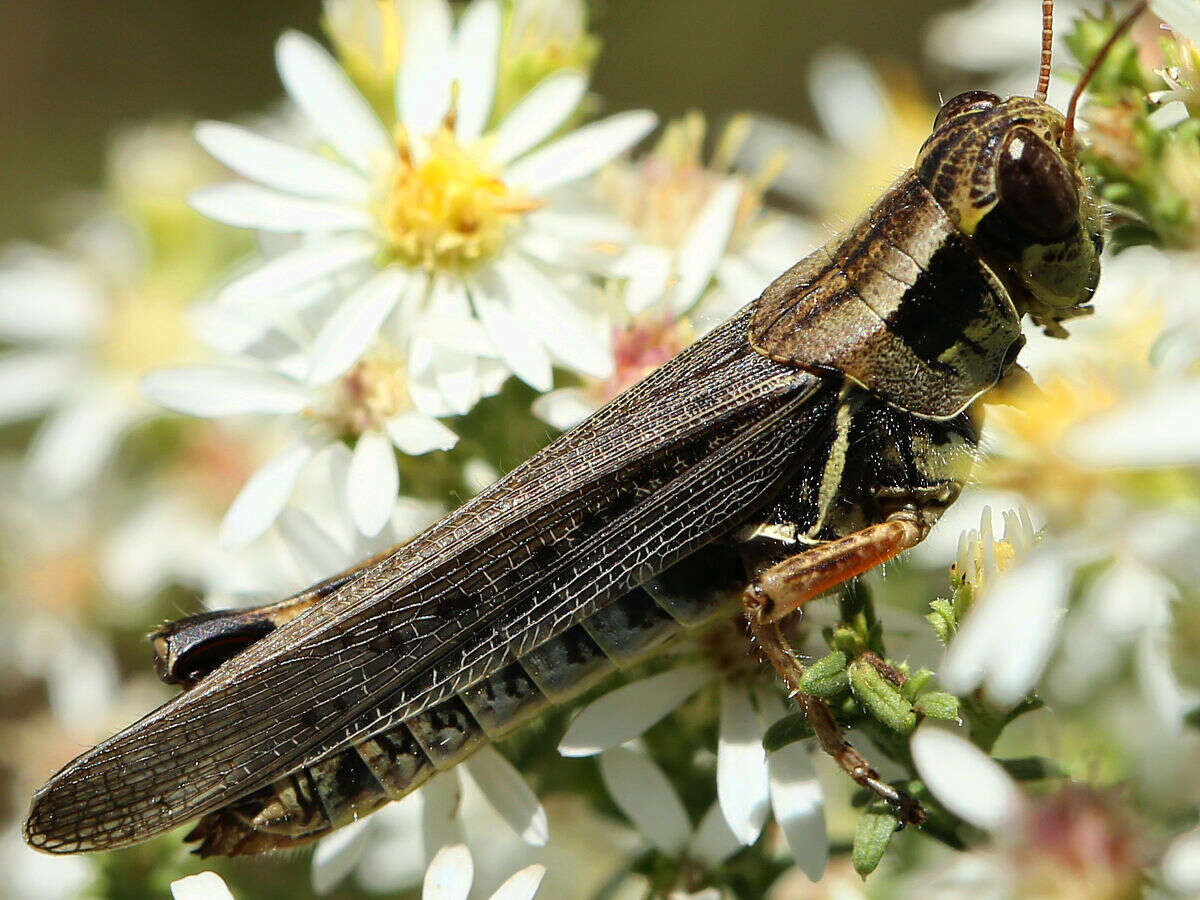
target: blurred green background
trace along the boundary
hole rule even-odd
[[[70,188],[99,185],[106,136],[119,126],[165,115],[220,118],[260,108],[280,94],[271,51],[276,36],[287,27],[318,33],[319,0],[4,0],[0,5],[0,198],[0,238],[44,238],[56,230],[46,202]],[[668,117],[694,107],[717,116],[751,107],[804,123],[810,121],[811,109],[804,84],[808,61],[819,47],[839,44],[855,48],[874,60],[892,61],[921,71],[921,34],[930,14],[957,5],[949,0],[600,0],[594,22],[604,44],[594,84],[613,109],[648,107]]]

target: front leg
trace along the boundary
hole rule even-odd
[[[751,631],[766,657],[801,706],[822,747],[854,781],[888,802],[903,823],[922,824],[926,815],[917,801],[882,781],[866,759],[846,740],[827,702],[803,692],[800,686],[804,667],[781,632],[778,622],[813,598],[918,544],[927,534],[932,522],[917,509],[907,508],[895,513],[883,522],[791,556],[761,572],[743,594],[743,609]]]

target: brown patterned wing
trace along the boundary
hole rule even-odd
[[[837,371],[903,410],[936,418],[952,418],[996,381],[1021,344],[1019,317],[1004,285],[955,227],[937,201],[910,170],[849,231],[795,265],[767,288],[755,306],[749,333],[751,346],[774,360],[817,371]]]

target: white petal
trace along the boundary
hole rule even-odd
[[[770,791],[773,812],[796,862],[811,881],[818,881],[825,869],[828,859],[829,848],[825,825],[823,793],[807,751],[806,742],[796,742],[769,755]]]
[[[869,153],[888,118],[886,92],[872,68],[860,57],[844,50],[826,50],[818,54],[813,64],[809,80],[810,96],[825,132],[837,145],[858,153]]]
[[[1041,552],[1027,558],[982,591],[950,645],[939,673],[941,684],[952,693],[963,696],[982,683],[988,697],[999,705],[1011,706],[1023,699],[1039,680],[1057,640],[1066,606],[1069,577],[1067,564],[1060,553]]]
[[[355,447],[348,475],[347,500],[352,517],[359,531],[366,536],[373,536],[379,533],[387,522],[398,495],[399,477],[395,452],[390,440],[380,431],[367,431],[359,437]]]
[[[430,864],[423,881],[422,894],[423,900],[466,900],[469,894],[474,874],[473,863],[470,852],[465,845],[458,844],[444,847],[439,850]]]
[[[478,378],[476,360],[474,356],[445,349],[438,354],[434,370],[434,378],[438,389],[449,410],[463,416],[470,411],[481,397],[481,389]]]
[[[537,196],[551,189],[591,174],[644,138],[656,125],[656,116],[648,111],[631,111],[615,115],[583,127],[539,150],[533,152],[509,167],[504,175],[506,183],[522,188]]]
[[[365,209],[339,202],[296,197],[244,182],[228,182],[199,188],[189,196],[189,204],[202,215],[233,226],[281,233],[324,232],[352,230],[369,231],[372,227],[371,217]]]
[[[661,247],[642,244],[630,247],[612,263],[611,274],[627,279],[624,295],[625,308],[634,315],[644,311],[663,299],[670,280],[673,262],[670,252]]]
[[[589,321],[578,309],[569,297],[534,265],[516,255],[495,262],[492,268],[501,281],[513,311],[524,327],[533,331],[555,360],[573,371],[601,379],[609,377],[613,370],[613,361],[606,330]]]
[[[311,864],[311,879],[314,892],[319,895],[328,893],[351,873],[360,860],[367,845],[369,821],[362,820],[343,827],[317,843]]]
[[[953,814],[982,829],[998,833],[1004,831],[1013,823],[1020,811],[1022,800],[1016,784],[999,765],[971,743],[948,730],[926,722],[919,726],[911,740],[910,746],[914,763],[923,782],[935,797]]]
[[[301,440],[293,443],[269,459],[245,484],[231,505],[221,524],[220,539],[222,546],[231,549],[243,547],[264,533],[273,523],[285,506],[303,469],[317,449],[309,442]]]
[[[741,843],[748,846],[756,841],[765,822],[769,806],[769,786],[766,756],[762,743],[764,731],[746,690],[722,682],[717,763],[717,787],[720,809],[731,830]]]
[[[549,75],[536,85],[507,115],[495,131],[492,159],[503,165],[536,146],[556,132],[567,120],[583,99],[587,88],[587,79],[582,73],[562,70]]]
[[[563,756],[588,756],[622,744],[641,734],[712,680],[714,676],[711,670],[702,666],[692,666],[667,671],[623,686],[604,695],[586,706],[572,722],[557,748]]]
[[[309,391],[292,379],[269,371],[227,366],[205,366],[178,367],[151,372],[141,381],[141,393],[151,402],[183,414],[208,418],[254,414],[285,414],[298,413],[312,403],[312,396]]]
[[[343,374],[357,362],[367,348],[377,337],[384,322],[399,301],[409,279],[409,274],[397,266],[391,266],[379,272],[345,298],[322,328],[313,343],[311,367],[308,376],[309,384],[324,384]]]
[[[1200,462],[1200,427],[1180,428],[1179,422],[1196,422],[1200,415],[1200,379],[1169,380],[1129,399],[1113,410],[1071,429],[1064,438],[1064,450],[1076,460],[1089,466],[1143,468],[1169,466],[1193,466]]]
[[[530,900],[535,896],[546,873],[546,866],[539,864],[534,864],[520,870],[506,880],[491,896],[490,900]]]
[[[282,294],[321,278],[353,267],[369,260],[378,250],[378,243],[370,236],[352,232],[304,244],[288,252],[269,259],[224,285],[217,294],[217,302],[235,304],[253,301]]]
[[[503,293],[503,287],[496,284],[496,279],[486,277],[489,273],[484,272],[472,286],[472,299],[480,320],[500,357],[519,379],[541,393],[552,388],[553,378],[550,361],[545,351],[509,310],[495,295]]]
[[[482,134],[492,109],[497,75],[501,28],[501,10],[497,0],[474,0],[462,14],[454,41],[455,75],[460,87],[458,99],[455,132],[459,141],[465,143],[473,141]]]
[[[12,352],[0,356],[0,424],[16,421],[42,413],[72,387],[78,383],[82,369],[77,358],[73,354]]]
[[[0,259],[0,337],[13,342],[44,341],[71,343],[89,339],[101,326],[107,301],[102,287],[77,263],[64,255],[24,246],[7,250]]]
[[[84,396],[55,412],[39,427],[28,452],[27,468],[31,478],[55,497],[64,497],[78,490],[93,479],[104,464],[111,458],[122,432],[139,417],[139,412],[119,391],[100,388],[86,391]]]
[[[279,532],[288,550],[309,583],[315,583],[346,568],[352,562],[350,550],[320,525],[304,510],[289,507],[283,510],[278,521]]]
[[[463,843],[462,828],[457,816],[462,802],[461,782],[456,772],[448,772],[434,777],[421,788],[419,796],[422,802],[421,819],[421,829],[425,855],[427,859],[443,847]]]
[[[536,398],[531,407],[533,414],[545,422],[562,431],[568,430],[586,419],[597,407],[584,390],[579,388],[565,388],[546,393]]]
[[[724,254],[731,236],[742,194],[741,184],[730,178],[719,185],[685,233],[676,256],[677,283],[671,295],[671,309],[678,315],[691,308],[708,286],[719,261]]]
[[[658,765],[643,753],[624,747],[615,747],[604,752],[600,758],[600,769],[605,786],[616,804],[635,826],[652,844],[668,854],[676,854],[684,848],[690,835],[691,827],[687,814],[676,792]]]
[[[234,900],[233,895],[221,877],[216,872],[206,871],[198,874],[182,878],[171,883],[170,888],[174,900]]]
[[[711,867],[715,868],[742,848],[743,844],[733,832],[728,824],[719,804],[715,802],[705,814],[690,841],[688,850],[689,855]]]
[[[367,181],[354,170],[327,158],[256,134],[246,129],[227,123],[208,121],[196,125],[195,138],[212,156],[231,170],[265,186],[287,193],[307,197],[346,201],[356,204],[367,201],[369,189]]]
[[[549,830],[546,813],[536,796],[512,764],[491,746],[484,746],[465,762],[466,770],[492,807],[524,842],[533,846],[543,846],[548,842]]]
[[[446,0],[402,0],[401,19],[404,23],[404,43],[401,65],[397,73],[396,93],[398,118],[412,137],[427,137],[436,130],[449,108],[452,73],[451,68],[451,45],[452,13]]]
[[[1162,860],[1163,877],[1169,887],[1183,896],[1193,896],[1200,893],[1200,829],[1194,829],[1176,838],[1168,847]]]
[[[311,38],[298,32],[288,31],[280,38],[276,47],[276,61],[285,89],[310,122],[338,152],[342,157],[362,171],[368,173],[393,156],[393,148],[388,134],[362,95],[356,90],[343,70],[321,45]]]
[[[1185,0],[1155,0],[1151,5],[1152,12],[1168,23],[1174,31],[1195,43],[1200,43],[1200,9],[1196,9],[1196,4]]]
[[[456,434],[438,420],[414,411],[408,411],[400,414],[388,420],[384,425],[386,433],[396,447],[406,455],[417,456],[436,450],[448,450],[454,447],[458,439]]]

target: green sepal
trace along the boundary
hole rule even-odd
[[[1034,781],[1048,779],[1060,779],[1068,777],[1068,772],[1056,761],[1043,757],[1034,756],[994,760],[1016,781]]]
[[[915,673],[911,674],[901,687],[901,693],[905,698],[913,702],[933,678],[933,671],[923,667]],[[907,675],[907,663],[898,668]]]
[[[849,668],[850,683],[856,698],[872,716],[894,731],[903,734],[909,734],[917,723],[917,716],[912,704],[902,696],[899,688],[886,678],[869,662],[860,659],[854,661]]]
[[[949,601],[942,599],[935,599],[930,604],[932,612],[925,617],[934,630],[940,642],[944,645],[948,644],[957,627],[957,619],[953,604]]]
[[[859,815],[852,850],[852,864],[856,871],[864,880],[876,869],[900,823],[886,804],[881,802],[873,802]]]
[[[763,742],[764,751],[771,753],[791,744],[814,736],[814,732],[803,713],[794,713],[788,715],[769,726],[764,735]]]
[[[835,628],[829,642],[832,649],[843,653],[848,657],[856,657],[867,649],[863,636],[855,629],[843,625]]]
[[[958,698],[949,693],[937,691],[931,691],[918,698],[914,703],[914,708],[923,715],[931,718],[957,722],[959,718],[959,703]]]
[[[849,677],[846,670],[847,658],[843,652],[835,651],[822,658],[807,668],[800,680],[800,688],[806,693],[824,699],[834,699],[849,689]]]

